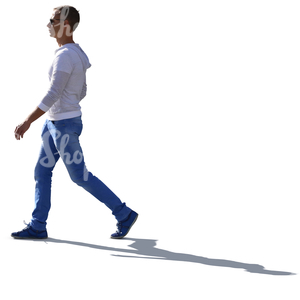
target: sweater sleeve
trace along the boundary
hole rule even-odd
[[[82,90],[80,97],[80,101],[86,96],[87,88],[86,82],[84,82]]]
[[[41,110],[45,111],[45,112],[49,110],[54,103],[59,100],[66,85],[69,79],[70,75],[70,73],[65,72],[56,70],[56,71],[52,76],[50,87],[47,93],[42,100],[38,106]]]

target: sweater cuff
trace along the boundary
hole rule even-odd
[[[46,112],[51,108],[47,106],[41,102],[38,106],[42,111]]]

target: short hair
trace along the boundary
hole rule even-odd
[[[61,15],[60,17],[61,21],[63,20],[67,20],[69,23],[72,33],[76,29],[80,21],[80,18],[79,11],[77,11],[74,7],[66,5],[62,5],[64,6],[61,6],[54,8],[54,11],[59,11]]]

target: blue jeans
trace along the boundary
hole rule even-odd
[[[62,158],[72,181],[83,188],[107,206],[118,221],[121,221],[127,218],[131,211],[106,185],[90,172],[86,169],[82,149],[79,142],[79,137],[82,131],[82,124],[81,117],[74,118],[57,121],[52,121],[46,120],[42,130],[42,144],[38,160],[35,169],[35,180],[36,184],[35,191],[35,206],[30,224],[35,230],[46,230],[46,222],[51,204],[51,190],[52,172],[59,158]]]

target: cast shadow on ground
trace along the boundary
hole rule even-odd
[[[133,249],[129,249],[117,248],[98,245],[85,243],[74,241],[63,240],[51,238],[49,238],[44,242],[68,244],[78,246],[91,248],[105,251],[121,253],[122,254],[110,254],[114,256],[130,258],[149,259],[163,260],[195,263],[212,266],[219,267],[226,267],[230,268],[243,269],[248,272],[252,273],[256,273],[268,275],[297,275],[294,273],[284,271],[266,270],[262,265],[245,263],[222,259],[215,259],[198,256],[189,254],[179,253],[169,251],[161,249],[155,247],[157,240],[148,239],[126,238],[122,240],[132,241],[134,242],[128,246]]]

